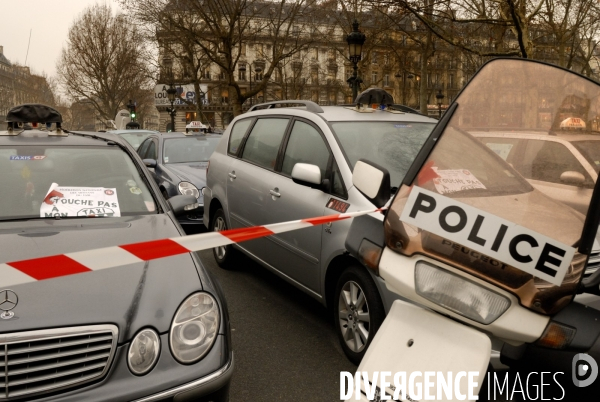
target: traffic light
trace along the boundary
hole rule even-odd
[[[131,110],[131,120],[134,121],[135,121],[136,115],[136,105],[133,105],[132,109]]]

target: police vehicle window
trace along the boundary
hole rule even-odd
[[[578,150],[587,160],[595,170],[597,173],[600,172],[600,141],[596,140],[589,140],[585,141],[579,141],[571,142]]]
[[[163,157],[164,163],[170,164],[172,163],[195,162],[205,162],[209,160],[220,140],[220,138],[200,136],[193,136],[191,137],[165,139],[163,147]]]
[[[564,184],[560,178],[563,173],[568,171],[572,171],[580,173],[586,178],[588,183],[587,187],[594,187],[591,179],[581,164],[570,151],[564,145],[557,142],[537,140],[528,140],[526,146],[524,159],[519,172],[525,177],[529,179],[555,183]]]
[[[152,141],[149,139],[148,139],[142,143],[138,149],[138,154],[143,160],[145,157],[145,155],[147,150],[149,146]]]
[[[237,154],[239,147],[244,136],[248,128],[252,121],[252,119],[245,119],[237,122],[235,124],[231,131],[229,140],[228,151],[229,155],[233,155]]]
[[[0,191],[0,219],[35,218],[52,218],[58,216],[62,218],[83,217],[89,216],[104,217],[134,215],[156,213],[157,208],[151,193],[130,157],[118,147],[71,147],[49,146],[18,146],[9,148],[0,148],[0,167],[3,173],[3,186],[12,191]]]
[[[281,118],[269,118],[267,119],[259,119],[254,126],[245,143],[242,156],[243,159],[269,169],[273,169],[276,161],[281,142],[283,138],[289,119]]]
[[[145,159],[157,159],[156,144],[156,142],[152,140],[149,145],[148,149],[146,153]]]
[[[301,121],[296,121],[293,127],[288,141],[283,160],[282,173],[290,176],[294,167],[298,163],[305,163],[318,166],[321,172],[321,177],[325,178],[327,166],[330,154],[326,145],[321,135],[313,126]]]
[[[435,125],[428,123],[392,122],[333,122],[332,126],[339,143],[345,154],[352,170],[358,160],[362,158],[370,160],[383,166],[390,172],[392,187],[397,187],[401,182],[423,144]]]

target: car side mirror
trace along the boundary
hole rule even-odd
[[[321,185],[321,172],[319,167],[315,165],[303,163],[296,163],[293,168],[291,174],[293,181],[299,184],[313,186],[317,186]]]
[[[155,168],[157,165],[157,161],[154,159],[143,159],[143,163],[149,168]]]
[[[566,171],[561,174],[560,179],[563,183],[571,185],[581,185],[585,182],[585,178],[584,175],[578,172],[572,171]]]
[[[168,199],[167,201],[170,205],[172,209],[174,214],[177,216],[184,214],[199,208],[199,204],[197,200],[194,196],[190,195],[177,195]]]
[[[352,180],[354,186],[378,208],[382,207],[388,202],[391,197],[391,188],[389,171],[383,167],[376,164],[365,159],[360,159],[354,167]]]

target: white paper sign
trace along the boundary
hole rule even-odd
[[[498,143],[486,142],[486,146],[499,155],[502,159],[506,161],[509,154],[513,146],[513,144],[507,143]]]
[[[433,182],[436,189],[440,194],[445,194],[474,189],[487,189],[470,171],[465,169],[449,170],[439,170],[434,167],[435,172],[441,177],[433,179]]]
[[[47,217],[117,217],[121,216],[116,190],[115,188],[92,187],[76,187],[60,186],[56,183],[53,183],[40,207],[40,217]]]
[[[412,190],[401,215],[400,220],[442,237],[456,242],[551,283],[560,286],[574,256],[575,249],[556,240],[474,207],[416,186]]]

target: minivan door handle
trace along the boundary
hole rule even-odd
[[[280,190],[277,188],[273,188],[275,189],[270,190],[270,194],[274,197],[275,197],[279,198],[281,195],[278,191]]]
[[[234,178],[235,180],[237,176],[235,175],[235,171],[231,171],[233,172],[228,173],[229,177],[233,180]]]

